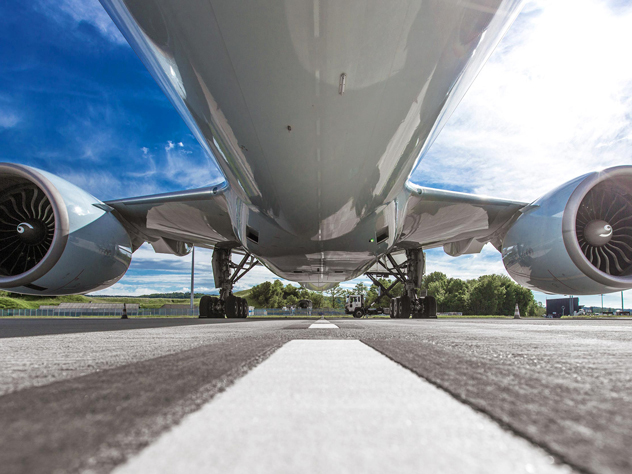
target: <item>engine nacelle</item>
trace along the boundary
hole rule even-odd
[[[549,293],[578,295],[607,293],[632,288],[632,166],[620,166],[578,177],[552,191],[525,208],[523,213],[509,229],[503,241],[502,252],[504,265],[511,276],[521,285]]]
[[[86,192],[66,181],[47,172],[21,165],[0,163],[0,288],[19,293],[41,295],[56,295],[84,293],[111,286],[124,275],[130,264],[132,252],[130,237],[124,228],[103,203]]]

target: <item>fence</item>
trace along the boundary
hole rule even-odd
[[[27,317],[71,317],[90,316],[94,317],[121,316],[121,310],[97,309],[74,309],[70,310],[60,309],[6,309],[0,311],[0,316]],[[199,314],[197,306],[192,312],[190,308],[184,309],[154,309],[126,310],[129,317],[189,316],[196,316]]]
[[[284,317],[288,318],[305,316],[309,317],[322,316],[338,316],[345,315],[345,311],[341,309],[321,309],[317,308],[309,310],[310,309],[297,309],[292,310],[290,309],[255,309],[249,313],[249,316],[256,317]]]
[[[121,310],[101,309],[59,309],[8,309],[0,310],[0,317],[76,317],[87,316],[96,317],[121,316]],[[292,310],[274,309],[254,309],[249,312],[249,317],[279,317],[283,318],[302,317],[336,316],[346,315],[343,309],[296,309]],[[196,306],[193,311],[189,308],[185,309],[149,309],[127,310],[128,317],[135,317],[198,316],[199,311]]]

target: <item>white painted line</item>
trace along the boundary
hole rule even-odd
[[[338,328],[338,326],[332,323],[326,322],[328,323],[316,323],[312,324],[307,328],[310,329],[333,329]]]
[[[569,467],[555,465],[545,452],[507,431],[489,419],[359,341],[347,340],[294,340],[285,345],[269,358],[197,412],[190,415],[147,448],[114,471],[119,474],[144,472],[161,473],[386,473],[569,473]]]
[[[339,328],[338,326],[334,324],[323,318],[322,318],[318,320],[317,320],[308,327],[308,329],[334,329]]]

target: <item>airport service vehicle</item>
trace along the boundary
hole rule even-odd
[[[352,314],[356,318],[360,318],[366,314],[368,314],[368,308],[365,307],[365,299],[364,295],[349,295],[346,297],[345,308],[345,314]],[[377,315],[377,308],[376,313]]]
[[[413,318],[437,318],[437,313],[436,300],[433,296],[423,295],[412,297],[405,295],[394,297],[389,295],[390,301],[388,309],[373,305],[367,306],[364,295],[350,295],[346,297],[345,310],[345,314],[352,314],[356,318],[360,318],[366,315],[388,314],[392,318],[401,318],[403,313],[406,312]]]
[[[345,314],[352,314],[356,318],[360,318],[366,315],[371,315],[384,314],[384,309],[381,307],[365,306],[365,299],[364,295],[350,295],[346,297],[345,308]]]
[[[522,0],[496,0],[387,2],[379,0],[300,0],[273,2],[202,0],[102,0],[102,4],[189,127],[205,151],[216,160],[226,179],[222,184],[184,191],[103,202],[50,172],[18,164],[0,163],[0,288],[38,296],[83,293],[110,286],[124,276],[135,250],[148,241],[156,252],[186,256],[194,245],[213,249],[213,276],[220,296],[205,298],[200,307],[200,317],[246,317],[246,302],[232,294],[234,283],[257,264],[263,264],[277,275],[317,291],[375,270],[404,283],[406,294],[394,303],[392,315],[399,318],[437,313],[419,294],[425,263],[424,249],[441,248],[452,257],[477,253],[489,242],[500,252],[509,275],[526,287],[556,294],[600,294],[632,288],[632,166],[620,166],[575,177],[531,203],[485,197],[419,186],[408,180],[413,168],[423,169],[423,157],[520,9]]]

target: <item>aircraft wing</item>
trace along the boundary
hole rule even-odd
[[[234,233],[228,211],[228,204],[225,194],[227,187],[224,183],[219,185],[186,191],[131,198],[106,202],[105,205],[111,208],[133,238],[134,250],[144,242],[149,242],[156,252],[184,255],[189,251],[189,244],[210,248],[220,245],[232,248],[241,245]]]
[[[491,242],[496,248],[500,248],[502,236],[508,227],[529,205],[528,203],[498,199],[470,194],[434,189],[408,183],[407,187],[411,194],[407,200],[403,230],[397,245],[401,248],[423,247],[430,248],[442,246],[447,254],[454,256],[480,252],[486,243]]]

